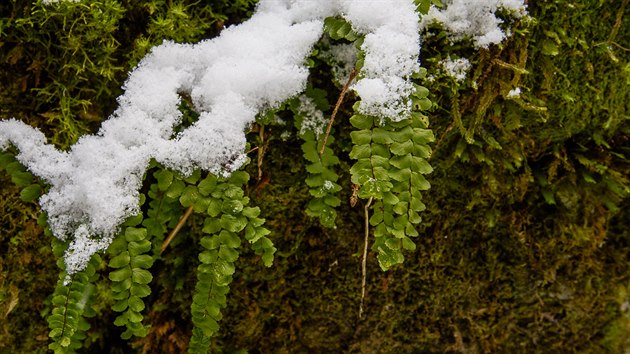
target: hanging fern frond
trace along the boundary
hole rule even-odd
[[[84,317],[90,317],[94,315],[91,305],[96,289],[94,283],[98,277],[96,270],[101,261],[100,255],[96,254],[90,260],[87,267],[82,271],[69,276],[64,269],[63,254],[67,247],[65,242],[53,239],[52,248],[57,260],[58,266],[62,269],[54,292],[52,296],[52,310],[47,320],[50,329],[49,336],[52,340],[48,347],[56,353],[73,353],[83,346],[83,341],[86,337],[85,333],[90,327]]]
[[[270,232],[262,226],[264,219],[257,218],[260,212],[258,208],[246,207],[250,199],[244,195],[243,186],[249,179],[249,175],[243,171],[237,171],[227,180],[220,179],[213,175],[209,175],[194,187],[199,197],[196,205],[201,202],[206,206],[203,233],[208,235],[203,236],[200,241],[203,250],[199,255],[200,264],[197,268],[197,279],[191,307],[192,320],[194,326],[189,346],[189,353],[207,353],[211,337],[219,330],[218,321],[222,319],[221,309],[226,306],[226,298],[235,268],[235,263],[239,256],[241,240],[238,234],[245,230],[245,238],[251,243],[255,252],[261,256],[265,265],[270,266],[276,249],[266,236]]]
[[[301,146],[304,158],[308,162],[306,169],[308,176],[305,181],[309,188],[309,192],[313,198],[307,203],[306,212],[309,216],[318,218],[322,226],[331,228],[335,226],[335,221],[337,214],[335,208],[339,206],[341,201],[336,194],[342,189],[337,182],[339,177],[335,170],[335,166],[339,164],[339,159],[334,153],[331,147],[335,140],[330,134],[325,143],[323,154],[319,154],[319,147],[323,142],[324,132],[328,121],[322,112],[328,110],[329,106],[325,91],[308,87],[304,95],[289,101],[288,106],[295,118],[294,123],[299,132],[300,136],[304,142]]]
[[[418,236],[415,226],[422,221],[418,213],[425,209],[420,191],[430,189],[430,184],[423,175],[433,172],[427,160],[432,152],[428,144],[435,140],[432,131],[427,129],[426,118],[419,112],[431,107],[427,103],[428,90],[417,85],[415,94],[411,98],[414,110],[410,118],[395,122],[382,120],[376,117],[356,113],[349,121],[356,130],[350,133],[354,146],[349,156],[357,161],[350,170],[352,182],[360,186],[357,196],[363,199],[373,199],[372,214],[369,221],[374,228],[375,241],[372,248],[378,252],[379,265],[385,270],[404,261],[403,250],[415,250],[415,243],[409,238]],[[355,112],[358,107],[358,102],[355,106]]]
[[[120,335],[124,339],[128,339],[133,336],[144,337],[147,332],[147,327],[142,324],[143,315],[140,313],[146,308],[143,299],[151,293],[149,285],[153,277],[149,270],[155,259],[148,253],[151,249],[151,242],[147,239],[147,229],[128,226],[111,244],[108,251],[112,257],[109,263],[109,267],[114,269],[109,274],[109,278],[112,282],[111,288],[112,292],[112,298],[116,301],[112,308],[115,312],[122,312],[113,323],[118,326],[125,326],[127,330]]]
[[[334,143],[334,138],[329,135],[323,155],[319,156],[318,149],[318,141],[312,132],[307,132],[302,135],[305,141],[301,146],[305,159],[310,163],[305,167],[309,175],[306,179],[306,182],[309,187],[309,192],[313,198],[309,202],[307,206],[306,212],[309,216],[319,218],[321,225],[327,227],[334,227],[337,213],[335,208],[339,206],[341,201],[337,194],[342,188],[337,182],[339,177],[333,168],[339,164],[339,160],[330,146]]]
[[[182,214],[182,207],[179,201],[179,196],[169,192],[170,188],[174,181],[178,181],[180,179],[177,173],[161,168],[152,173],[156,181],[151,185],[147,194],[150,200],[148,206],[145,218],[141,224],[147,229],[147,239],[151,240],[153,247],[153,253],[154,257],[158,257],[161,251],[161,246],[167,232],[173,228]]]

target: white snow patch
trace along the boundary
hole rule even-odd
[[[494,15],[499,9],[503,9],[516,18],[520,18],[527,15],[526,6],[523,0],[444,0],[444,4],[446,8],[442,10],[432,5],[429,10],[428,14],[422,17],[420,26],[425,29],[433,23],[440,23],[449,33],[452,41],[457,41],[468,38],[471,38],[476,48],[487,48],[492,44],[498,44],[506,38],[506,35],[499,26],[503,21]]]
[[[355,31],[366,34],[361,48],[365,53],[364,65],[361,71],[361,78],[352,87],[361,98],[360,109],[363,113],[391,119],[397,121],[407,118],[411,111],[411,102],[399,98],[410,96],[414,89],[410,76],[419,69],[418,55],[419,51],[419,32],[418,19],[413,2],[392,0],[387,2],[373,1],[341,1],[348,4],[347,13],[343,16],[350,21]]]
[[[338,44],[334,45],[331,45],[330,50],[326,55],[330,55],[332,57],[334,64],[331,69],[333,76],[333,80],[340,86],[344,86],[348,80],[353,69],[354,69],[357,59],[358,51],[354,44]]]
[[[521,91],[520,87],[516,87],[508,92],[507,97],[509,98],[513,98],[520,97],[521,93]]]
[[[142,178],[151,159],[187,175],[198,168],[217,174],[229,174],[244,163],[245,130],[255,119],[256,114],[297,95],[305,89],[308,71],[304,64],[314,44],[322,35],[324,17],[340,15],[347,19],[356,31],[366,35],[362,48],[366,54],[362,76],[353,87],[361,97],[361,110],[365,113],[400,120],[411,111],[405,99],[414,89],[409,77],[418,67],[418,21],[412,0],[373,1],[357,0],[261,0],[253,18],[237,26],[228,27],[219,37],[192,45],[166,42],[152,50],[131,73],[124,86],[125,92],[118,100],[119,106],[95,135],[84,136],[66,152],[56,150],[40,131],[14,119],[0,121],[0,150],[13,145],[20,151],[16,158],[32,172],[50,184],[50,189],[39,201],[54,235],[60,239],[71,241],[65,256],[66,270],[71,274],[84,269],[92,254],[107,248],[124,220],[140,211],[138,203]],[[179,108],[180,94],[189,94],[200,117],[193,125],[176,135],[174,129],[182,122]]]
[[[307,131],[313,131],[317,138],[324,133],[324,129],[326,128],[328,121],[321,110],[317,109],[316,105],[313,99],[303,94],[298,97],[299,101],[299,105],[298,110],[303,119],[300,129],[300,134],[303,134]]]
[[[439,62],[446,75],[450,76],[458,82],[461,82],[465,80],[467,76],[467,74],[471,67],[471,64],[468,59],[464,58],[452,59],[449,57]]]

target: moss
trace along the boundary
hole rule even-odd
[[[39,209],[34,203],[23,203],[19,197],[19,188],[12,186],[11,180],[6,174],[0,173],[0,185],[7,186],[0,190],[0,201],[2,233],[0,240],[0,307],[0,315],[3,319],[0,323],[0,352],[29,352],[34,353],[45,352],[48,335],[47,325],[42,317],[47,311],[46,300],[54,288],[56,268],[49,241],[43,235],[43,231],[36,221]]]
[[[259,167],[255,160],[248,168],[252,179],[246,192],[260,208],[278,250],[273,268],[263,268],[259,258],[242,256],[231,288],[220,334],[213,342],[213,350],[291,353],[545,352],[616,353],[628,351],[630,273],[626,264],[630,254],[629,209],[628,70],[630,38],[627,8],[603,2],[550,1],[530,1],[529,9],[535,21],[516,24],[515,36],[503,45],[474,54],[460,46],[446,53],[439,35],[424,42],[423,58],[459,54],[473,58],[475,88],[470,81],[460,87],[440,78],[431,89],[437,108],[430,117],[437,138],[431,163],[436,171],[429,177],[433,188],[424,195],[425,210],[415,253],[408,254],[405,264],[381,273],[374,252],[369,254],[365,319],[358,319],[361,285],[360,253],[363,246],[363,206],[349,207],[351,188],[348,172],[349,132],[348,114],[352,103],[347,101],[336,121],[335,149],[340,158],[341,205],[335,229],[325,229],[304,213],[309,198],[299,138],[281,139],[285,127],[265,126],[266,152]],[[237,22],[249,14],[253,3],[218,1],[208,4],[156,1],[146,2],[99,2],[89,6],[102,6],[111,23],[90,27],[88,20],[76,22],[77,37],[63,30],[63,16],[22,0],[0,5],[1,21],[0,79],[11,83],[0,96],[1,115],[17,117],[40,127],[60,146],[68,146],[81,134],[93,130],[112,109],[126,72],[153,45],[164,39],[194,41],[217,34],[222,25]],[[40,316],[48,310],[46,299],[57,277],[48,238],[34,221],[38,212],[34,203],[22,203],[6,172],[0,171],[2,226],[0,233],[0,317],[0,352],[45,352],[47,337],[46,323]],[[114,326],[107,277],[101,276],[97,315],[88,336],[89,352],[182,352],[188,344],[191,328],[189,311],[198,251],[189,245],[198,241],[202,221],[193,217],[153,268],[153,293],[146,299],[149,336],[127,343],[118,339],[122,331]],[[331,102],[338,93],[317,70],[311,84],[327,90]],[[74,40],[85,44],[81,55],[64,57]],[[64,10],[80,19],[98,14],[77,8]],[[115,50],[94,42],[94,35],[109,39]],[[524,92],[517,100],[505,96],[515,86]],[[85,56],[105,65],[81,66]],[[254,132],[249,136],[253,147],[262,143]],[[60,90],[66,90],[73,99],[64,101]],[[435,63],[425,59],[422,65],[435,69]],[[112,75],[100,73],[100,66],[106,66]]]

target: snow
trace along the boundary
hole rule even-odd
[[[521,91],[520,87],[517,87],[511,90],[507,93],[507,98],[515,98],[520,97],[521,93]]]
[[[506,38],[506,35],[499,26],[503,21],[494,15],[499,9],[503,9],[516,18],[521,18],[527,14],[524,0],[445,0],[444,3],[446,7],[443,11],[433,5],[431,6],[427,15],[423,16],[420,26],[425,29],[433,23],[439,23],[449,34],[451,41],[457,41],[468,38],[471,38],[476,48],[487,48],[492,44],[498,44]]]
[[[329,55],[332,57],[333,65],[331,69],[335,83],[341,87],[345,85],[348,80],[357,60],[358,50],[354,44],[336,44],[330,46],[330,50],[322,55]]]
[[[468,59],[464,58],[452,59],[449,57],[439,62],[446,75],[450,76],[458,82],[462,82],[466,79],[467,73],[471,69],[471,64]]]
[[[199,168],[217,174],[227,175],[240,167],[245,160],[245,131],[255,120],[256,114],[299,94],[305,89],[308,71],[304,64],[314,44],[322,35],[324,17],[340,15],[348,20],[356,32],[366,34],[362,49],[365,53],[365,66],[353,88],[362,98],[360,109],[365,113],[398,120],[409,114],[410,106],[405,99],[414,89],[409,77],[418,68],[419,30],[415,7],[412,0],[373,1],[359,0],[261,0],[253,18],[239,25],[227,28],[219,37],[192,45],[166,42],[152,50],[130,74],[124,86],[125,93],[118,99],[119,107],[103,124],[97,134],[82,137],[69,151],[57,151],[40,131],[14,119],[0,121],[0,150],[13,145],[20,151],[16,158],[33,173],[47,182],[51,188],[39,201],[54,235],[60,239],[71,241],[65,256],[66,269],[70,275],[83,269],[92,255],[107,248],[125,219],[140,212],[138,203],[142,177],[152,159],[186,175]],[[174,130],[182,118],[178,108],[181,93],[189,95],[199,115],[198,121],[177,135]]]
[[[410,1],[395,1],[385,2],[365,1],[345,1],[349,4],[345,18],[350,21],[355,31],[366,34],[360,49],[365,53],[364,65],[361,70],[361,78],[352,87],[361,98],[359,109],[366,114],[388,118],[394,121],[399,121],[408,117],[411,111],[411,102],[400,99],[402,97],[409,97],[414,91],[413,83],[408,78],[419,69],[418,55],[420,46],[419,39],[419,27],[414,3]],[[390,6],[383,6],[384,2]]]
[[[305,95],[301,95],[298,97],[299,103],[298,111],[303,119],[300,128],[300,134],[303,134],[308,131],[312,131],[318,140],[320,135],[324,133],[324,131],[327,126],[328,120],[316,106],[315,101],[311,98]]]

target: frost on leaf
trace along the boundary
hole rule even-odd
[[[333,75],[333,79],[338,86],[343,87],[348,80],[357,60],[358,49],[352,44],[337,44],[335,45],[331,45],[329,54],[335,64],[331,69]]]
[[[328,119],[324,116],[322,111],[317,108],[313,99],[305,95],[300,95],[298,98],[299,102],[298,113],[303,116],[303,118],[300,130],[300,134],[303,134],[308,131],[312,131],[318,139],[324,132]]]
[[[47,5],[52,5],[61,2],[77,2],[80,0],[43,0],[42,3],[42,4]]]
[[[362,98],[361,109],[366,113],[401,120],[410,110],[409,103],[402,99],[414,90],[409,78],[418,67],[418,21],[412,0],[371,1],[357,0],[262,0],[252,18],[240,25],[227,28],[219,37],[191,45],[166,42],[152,50],[130,74],[119,101],[119,107],[103,124],[96,134],[82,137],[69,151],[59,151],[49,144],[40,131],[14,119],[0,121],[0,150],[13,145],[20,151],[16,158],[33,173],[47,182],[51,188],[39,201],[55,237],[71,242],[65,257],[67,271],[72,274],[84,268],[91,255],[107,248],[122,221],[139,212],[138,200],[142,179],[151,159],[186,175],[199,168],[213,173],[228,175],[244,162],[245,130],[258,113],[297,95],[305,89],[308,70],[304,64],[314,45],[322,35],[324,18],[332,16],[341,16],[351,23],[354,30],[364,35],[365,64],[360,78],[353,87]],[[178,109],[182,93],[190,96],[200,119],[177,135],[174,130],[181,122],[182,115]]]

